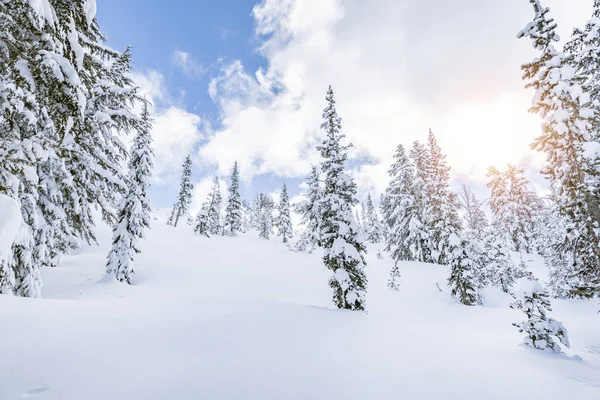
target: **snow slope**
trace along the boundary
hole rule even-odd
[[[510,323],[523,319],[519,312],[508,308],[509,299],[496,292],[488,293],[486,307],[464,307],[451,299],[445,286],[446,267],[414,263],[402,263],[402,292],[392,292],[385,287],[391,260],[376,260],[374,247],[368,254],[368,313],[333,310],[327,282],[329,275],[316,254],[293,253],[275,239],[268,241],[249,235],[232,238],[195,236],[187,226],[173,228],[156,219],[138,261],[137,285],[130,286],[102,281],[110,233],[105,227],[99,234],[102,246],[86,248],[64,259],[61,267],[43,270],[45,300],[0,296],[0,400],[28,398],[51,400],[189,399],[240,400],[375,399],[600,399],[600,316],[593,301],[554,301],[554,316],[568,327],[573,348],[561,357],[520,347],[522,336]]]

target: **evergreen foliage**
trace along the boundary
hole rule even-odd
[[[283,243],[287,243],[291,239],[293,235],[293,230],[291,218],[291,213],[288,193],[286,184],[284,183],[282,187],[279,204],[278,205],[278,214],[276,222],[277,232],[278,237],[282,238]]]
[[[239,175],[238,164],[236,160],[233,166],[230,183],[228,190],[229,194],[225,214],[224,227],[223,231],[225,235],[231,236],[235,236],[241,231],[242,219],[242,203],[239,191]]]
[[[306,199],[296,204],[295,208],[297,213],[301,215],[301,223],[304,228],[300,239],[296,245],[296,248],[301,251],[306,251],[310,253],[316,248],[321,246],[320,234],[321,230],[321,203],[323,195],[323,191],[321,187],[319,173],[316,166],[311,166],[311,172],[307,180],[308,189],[304,196]]]
[[[188,216],[190,206],[192,201],[193,189],[193,185],[191,181],[191,168],[192,164],[190,155],[187,155],[182,166],[182,171],[180,187],[176,202],[174,204],[167,224],[176,227],[180,218],[183,218]]]

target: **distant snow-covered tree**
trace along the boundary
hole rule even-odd
[[[278,210],[278,215],[276,221],[277,233],[278,237],[282,238],[283,243],[287,243],[291,239],[293,235],[293,231],[291,217],[291,213],[288,193],[287,190],[287,185],[284,183],[282,187],[279,203],[277,208]]]
[[[208,226],[208,233],[214,235],[221,234],[222,230],[221,217],[222,202],[222,198],[219,179],[216,175],[213,181],[213,185],[207,199],[205,203],[206,207],[206,215]]]
[[[226,208],[224,226],[224,234],[230,236],[235,236],[241,231],[242,215],[242,209],[241,211],[242,203],[239,191],[239,174],[237,160],[234,164],[232,171],[230,184],[228,190],[229,194]]]
[[[273,213],[275,205],[272,199],[267,195],[263,193],[257,194],[254,204],[255,226],[259,233],[259,237],[263,238],[268,240],[271,234],[273,234],[273,228],[274,224]]]
[[[483,203],[479,201],[468,185],[462,184],[457,198],[461,209],[464,215],[465,229],[469,234],[478,238],[482,237],[489,224],[483,207]]]
[[[380,243],[383,239],[383,229],[381,221],[374,206],[370,192],[367,196],[366,207],[366,221],[363,221],[365,233],[365,239],[371,243]]]
[[[519,329],[519,332],[525,332],[527,335],[524,340],[524,345],[540,350],[554,352],[560,352],[562,347],[552,338],[555,337],[566,347],[570,347],[567,330],[561,323],[547,316],[547,311],[552,311],[547,291],[536,281],[527,281],[519,293],[515,302],[511,304],[511,308],[520,310],[525,313],[527,320],[519,323],[512,324]]]
[[[426,189],[427,179],[428,152],[427,148],[415,141],[409,155],[415,170],[414,178],[410,187],[411,202],[407,209],[408,214],[406,218],[408,230],[408,234],[406,243],[412,254],[413,260],[423,262],[434,262],[429,244],[431,243],[431,233],[429,228],[427,211],[428,205],[428,197]]]
[[[168,225],[172,225],[176,227],[180,218],[188,215],[190,206],[192,201],[193,189],[193,185],[191,181],[191,169],[192,163],[190,154],[186,157],[182,166],[182,172],[179,192],[176,201],[173,206],[168,222]]]
[[[119,219],[113,231],[112,247],[108,255],[105,273],[118,281],[130,284],[135,272],[134,265],[135,254],[141,252],[137,246],[138,239],[144,239],[144,231],[150,228],[150,217],[151,209],[149,196],[150,180],[152,175],[154,154],[151,148],[151,138],[150,133],[152,122],[145,104],[141,117],[143,123],[142,127],[134,138],[129,163],[128,191],[121,204],[119,212]]]
[[[321,170],[324,176],[324,192],[321,204],[321,241],[325,251],[323,259],[324,263],[333,273],[329,283],[333,291],[333,300],[338,308],[357,310],[365,310],[367,279],[364,271],[365,265],[364,255],[366,251],[364,244],[360,241],[360,237],[352,210],[353,205],[357,204],[356,195],[356,186],[352,179],[344,170],[347,157],[348,146],[342,146],[341,141],[345,135],[341,134],[341,120],[338,116],[335,106],[334,94],[330,85],[326,97],[327,105],[323,112],[323,122],[320,127],[326,131],[326,137],[318,148],[322,158]]]
[[[194,233],[204,236],[209,237],[209,233],[211,232],[211,223],[209,215],[210,205],[206,202],[202,204],[201,208],[197,214],[194,223]]]
[[[311,252],[317,247],[321,246],[320,236],[321,228],[321,202],[323,195],[323,191],[320,184],[319,173],[316,166],[312,166],[310,175],[307,180],[308,189],[304,195],[305,199],[296,204],[295,208],[297,213],[301,215],[301,222],[303,229],[300,239],[296,246],[297,250]]]

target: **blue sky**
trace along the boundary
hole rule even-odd
[[[156,104],[154,136],[157,156],[157,181],[152,192],[155,207],[170,206],[178,188],[179,167],[187,152],[195,156],[196,207],[208,191],[214,174],[226,179],[235,160],[239,161],[243,180],[242,195],[249,200],[258,192],[275,192],[285,180],[292,195],[298,194],[311,163],[319,161],[314,146],[320,139],[319,125],[327,85],[333,85],[345,135],[354,145],[348,167],[358,185],[360,199],[371,191],[376,200],[387,183],[387,170],[397,143],[410,147],[414,140],[424,141],[431,127],[451,165],[455,184],[466,182],[486,197],[485,172],[490,165],[502,168],[507,162],[522,166],[540,189],[544,184],[538,173],[544,158],[528,147],[539,133],[540,117],[527,112],[534,94],[522,83],[520,65],[538,56],[527,40],[516,40],[516,34],[532,18],[532,9],[526,0],[506,0],[501,2],[418,0],[269,0],[173,1],[98,0],[97,18],[111,46],[120,49],[132,45],[135,72],[139,85]],[[544,0],[559,24],[559,33],[567,38],[573,26],[584,24],[591,14],[591,0]]]

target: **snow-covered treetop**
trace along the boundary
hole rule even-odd
[[[518,38],[528,37],[533,40],[533,44],[536,49],[542,50],[549,46],[551,42],[557,42],[560,40],[559,36],[556,32],[557,25],[553,18],[546,17],[550,10],[541,6],[540,0],[530,0],[530,2],[533,6],[535,15],[533,20],[527,24],[525,28],[518,33]]]

